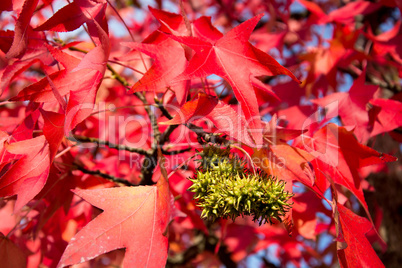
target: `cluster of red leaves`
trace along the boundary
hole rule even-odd
[[[0,115],[0,261],[4,267],[61,267],[91,261],[93,265],[121,264],[125,267],[161,267],[167,263],[201,265],[232,264],[277,245],[273,261],[264,256],[262,260],[311,266],[332,265],[338,260],[342,267],[383,267],[371,245],[373,241],[384,243],[376,233],[368,239],[366,234],[378,230],[378,218],[372,219],[362,190],[374,190],[366,181],[367,174],[361,168],[372,165],[372,172],[387,172],[386,162],[395,161],[394,152],[378,152],[368,146],[377,135],[387,133],[399,143],[402,139],[394,130],[402,126],[401,81],[402,71],[400,22],[394,22],[388,31],[377,33],[381,22],[402,11],[400,0],[358,1],[339,6],[339,1],[228,1],[185,1],[175,8],[179,15],[150,7],[146,10],[127,6],[126,1],[76,0],[67,2],[54,12],[61,2],[49,0],[9,0],[0,2]],[[199,134],[201,129],[204,134],[216,133],[242,147],[242,153],[268,173],[286,181],[287,190],[295,192],[293,208],[283,220],[284,224],[258,226],[248,218],[210,223],[203,221],[188,189],[196,164],[191,159],[197,153],[194,147],[206,137]],[[152,167],[154,185],[140,185],[148,159],[158,159],[159,163]],[[350,91],[343,90],[346,76],[354,78]],[[337,246],[328,241],[323,248],[318,246],[318,239],[336,239]],[[351,208],[361,205],[366,215],[358,215]],[[72,42],[64,32],[76,31]],[[287,69],[266,53],[274,53]],[[188,249],[199,250],[189,259]],[[78,143],[85,141],[98,141],[99,145]],[[326,39],[317,29],[330,33]],[[111,20],[118,26],[109,29]],[[135,13],[142,19],[132,19]],[[130,36],[120,33],[127,30]]]

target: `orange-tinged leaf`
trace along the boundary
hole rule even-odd
[[[301,182],[307,186],[312,186],[314,183],[314,173],[309,163],[315,158],[311,154],[299,148],[293,147],[287,144],[279,144],[277,145],[271,145],[266,149],[255,150],[253,157],[258,157],[260,163],[260,167],[270,174],[290,183],[293,181],[297,181]]]
[[[289,192],[293,192],[293,182],[298,181],[309,187],[314,186],[314,173],[309,162],[315,158],[305,151],[299,148],[293,147],[285,143],[286,144],[271,145],[267,148],[255,150],[251,158],[256,159],[254,163],[266,172],[266,173],[286,182],[285,190]],[[291,234],[293,229],[292,214],[292,209],[290,209],[282,219],[289,234]],[[291,198],[288,202],[292,202]]]
[[[201,119],[206,116],[214,109],[218,102],[217,99],[202,93],[201,92],[196,100],[186,102],[180,109],[180,110],[173,115],[173,119],[169,120],[170,121],[160,123],[160,124],[173,125],[182,124],[186,123],[190,120],[194,122],[195,121]]]

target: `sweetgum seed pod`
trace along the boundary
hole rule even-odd
[[[272,223],[272,219],[280,220],[290,208],[292,205],[286,202],[293,196],[284,190],[285,182],[276,179],[266,174],[262,171],[258,170],[257,174],[252,173],[245,166],[244,161],[230,154],[230,148],[223,149],[218,147],[208,146],[200,154],[201,158],[199,167],[194,178],[190,179],[194,184],[188,189],[196,194],[194,196],[199,207],[203,209],[201,215],[202,218],[208,218],[212,220],[219,218],[230,218],[234,220],[236,217],[244,215],[251,215],[255,221],[259,221],[260,224],[268,222]]]

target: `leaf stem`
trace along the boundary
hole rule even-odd
[[[250,164],[252,168],[254,174],[256,175],[257,173],[255,168],[254,163],[251,157],[248,152],[244,150],[244,149],[233,144],[231,144],[230,147],[237,149],[244,153],[250,161]]]

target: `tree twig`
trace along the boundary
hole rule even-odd
[[[174,117],[169,113],[165,107],[164,107],[162,102],[156,99],[155,98],[155,102],[157,106],[165,117],[170,120]]]
[[[193,124],[185,124],[187,128],[188,128],[192,131],[197,134],[198,137],[203,139],[206,143],[211,142],[211,143],[226,144],[230,143],[231,142],[224,137],[219,135],[221,134],[205,132],[202,127],[197,126]]]
[[[189,147],[188,148],[180,149],[181,150],[170,151],[162,150],[162,153],[165,155],[175,155],[190,151],[193,148]]]
[[[90,137],[78,135],[73,135],[72,137],[68,137],[69,140],[73,141],[77,141],[87,143],[97,143],[99,147],[99,145],[105,145],[110,148],[118,150],[122,150],[127,151],[133,153],[137,153],[143,155],[151,155],[152,151],[139,148],[130,147],[125,145],[118,144],[114,144],[108,141],[100,140],[97,138]]]
[[[226,138],[222,137],[217,134],[214,134],[206,132],[200,127],[190,123],[191,124],[184,124],[185,126],[195,133],[206,142],[225,144],[229,143],[229,142]],[[173,118],[173,116],[166,109],[159,100],[155,100],[157,106],[165,117],[169,119],[169,120]],[[172,131],[180,125],[171,125],[170,127],[174,128],[173,129],[173,130],[168,128],[165,132]]]
[[[100,170],[91,170],[87,169],[82,166],[78,165],[79,164],[74,163],[74,165],[76,168],[78,170],[86,174],[95,175],[103,178],[113,182],[117,184],[128,186],[135,186],[135,185],[128,181],[124,179],[116,177],[106,173],[101,172]]]

